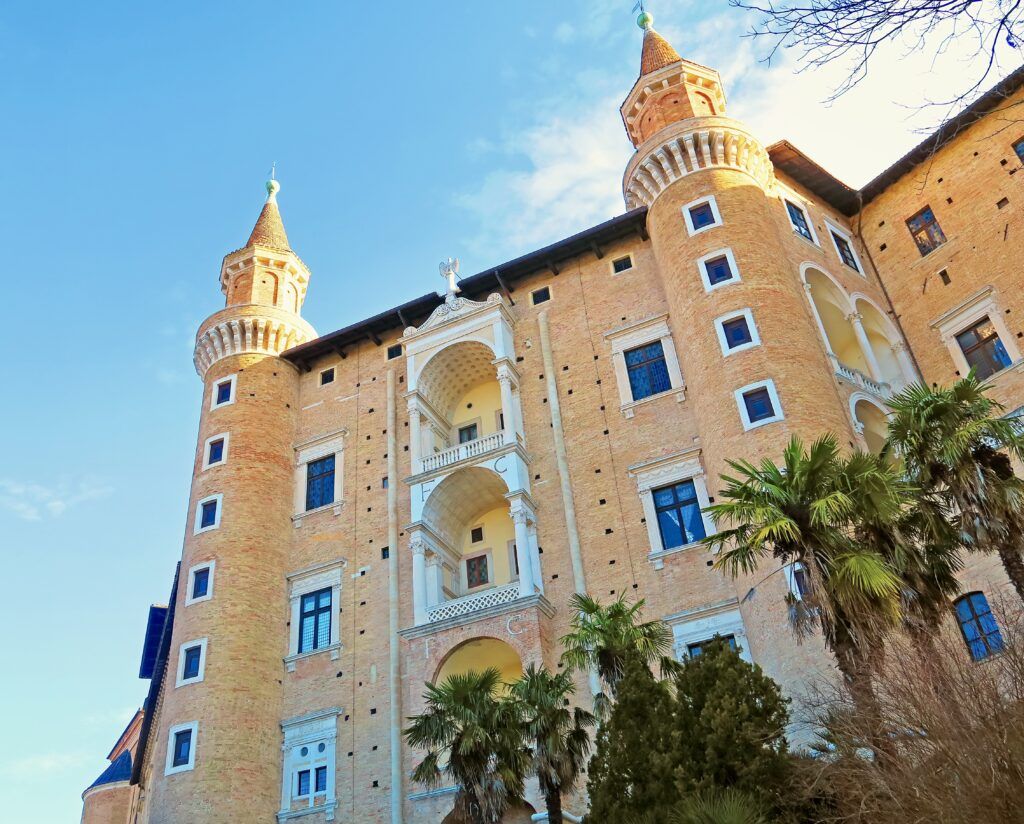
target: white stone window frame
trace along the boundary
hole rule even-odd
[[[463,422],[452,427],[450,433],[450,442],[454,445],[460,445],[463,443],[470,443],[473,441],[461,442],[459,438],[461,430],[465,429],[472,426],[476,425],[476,438],[472,440],[478,440],[484,437],[483,430],[483,419],[481,415],[477,417]]]
[[[295,448],[295,469],[293,507],[294,512],[293,521],[296,528],[300,526],[303,518],[319,512],[332,509],[335,516],[340,515],[343,503],[343,469],[345,439],[348,433],[345,428],[299,444]],[[308,464],[326,457],[334,454],[335,460],[333,501],[311,510],[305,510]]]
[[[493,547],[481,547],[480,549],[472,551],[460,558],[459,563],[460,586],[462,594],[473,594],[497,586],[495,579],[495,569],[493,561]],[[468,561],[485,556],[487,560],[488,580],[485,584],[481,584],[471,588],[468,583]]]
[[[620,409],[625,418],[633,418],[637,406],[674,394],[678,402],[685,400],[685,382],[680,369],[678,358],[668,323],[668,314],[663,314],[622,326],[603,335],[611,347],[612,361],[620,397]],[[664,392],[648,396],[634,401],[625,359],[625,352],[656,342],[661,342],[667,370],[672,388]]]
[[[214,590],[215,570],[216,563],[214,559],[191,566],[188,571],[187,586],[186,594],[184,604],[187,606],[212,599]],[[209,570],[207,590],[206,594],[198,597],[192,597],[195,577],[196,573],[205,569]]]
[[[796,579],[796,572],[802,570],[806,572],[806,568],[804,564],[797,561],[784,565],[784,574],[786,579],[789,592],[796,601],[803,601],[803,596],[799,589]]]
[[[801,198],[787,192],[780,197],[780,201],[786,216],[787,222],[790,226],[794,235],[802,241],[812,243],[821,249],[821,244],[807,203]],[[787,202],[798,208],[803,214],[811,235],[811,239],[806,238],[799,230],[792,217],[787,206]]]
[[[205,671],[208,637],[183,642],[179,647],[179,652],[175,688],[202,682],[205,677]],[[185,656],[186,651],[198,646],[200,650],[199,668],[198,673],[194,678],[184,678]]]
[[[194,520],[194,534],[197,535],[219,529],[221,523],[223,511],[223,494],[218,493],[203,497],[196,502]],[[215,519],[213,524],[205,527],[201,526],[202,514],[204,504],[216,501],[216,510]]]
[[[288,655],[283,659],[287,672],[295,672],[296,661],[320,654],[329,653],[331,660],[339,660],[341,648],[340,617],[343,571],[348,564],[343,558],[331,561],[301,570],[287,576],[290,606],[290,619]],[[301,617],[301,601],[303,596],[329,587],[331,591],[331,616],[330,641],[328,645],[304,652],[298,652]]]
[[[225,376],[213,382],[211,386],[211,392],[210,409],[213,410],[225,407],[235,403],[237,391],[237,373]],[[217,401],[218,391],[220,386],[229,381],[231,386],[230,395],[229,400],[219,403]]]
[[[337,759],[337,720],[344,710],[340,706],[325,709],[281,721],[283,736],[282,759],[281,807],[276,819],[281,822],[313,814],[324,813],[327,821],[334,821],[337,806],[336,783]],[[301,796],[297,795],[299,771],[310,770],[310,794]],[[316,792],[316,769],[321,766],[326,767],[327,783],[325,791]],[[297,801],[306,801],[307,807],[293,809],[292,804]],[[300,755],[303,747],[309,749],[306,756]],[[324,753],[319,752],[319,744],[324,744]]]
[[[171,726],[168,731],[166,743],[165,776],[193,770],[195,766],[195,759],[198,742],[198,721],[192,721]],[[184,765],[173,766],[174,752],[174,745],[177,733],[186,731],[190,729],[191,733],[189,752],[189,759]]]
[[[696,263],[705,291],[709,293],[718,289],[741,282],[740,272],[731,248],[725,247],[706,254],[699,258]],[[723,256],[726,257],[732,276],[728,279],[712,285],[707,267],[709,261]]]
[[[731,635],[735,638],[738,652],[741,658],[749,663],[754,663],[749,648],[749,642],[737,599],[733,599],[685,611],[663,618],[664,622],[669,625],[673,636],[673,650],[677,659],[681,661],[688,657],[689,645],[711,641],[716,636],[725,637]]]
[[[509,562],[510,582],[515,582],[519,580],[520,576],[517,570],[516,542],[514,538],[508,540],[506,543],[508,552]]]
[[[337,371],[335,365],[331,365],[318,371],[317,382],[317,387],[321,389],[328,386],[332,386],[337,380]],[[326,383],[323,382],[323,376],[328,372],[333,373],[331,380]]]
[[[744,431],[748,431],[766,425],[784,420],[784,413],[773,379],[765,379],[747,385],[736,390],[734,394]],[[775,414],[770,417],[751,423],[744,398],[746,394],[761,388],[767,389]]]
[[[550,303],[554,300],[555,290],[550,284],[545,284],[529,291],[531,307]],[[535,297],[537,293],[541,292],[546,289],[548,292],[548,299],[540,302],[540,303],[535,302]]]
[[[228,459],[230,440],[230,432],[222,432],[206,439],[204,443],[203,450],[202,471],[226,464]],[[223,446],[221,460],[211,463],[209,460],[210,448],[211,444],[218,440],[223,440]]]
[[[955,366],[961,376],[966,376],[970,370],[970,366],[957,340],[956,336],[985,317],[989,319],[996,331],[1002,344],[1011,360],[1011,364],[990,376],[988,380],[995,378],[1009,370],[1021,367],[1021,354],[1014,335],[1010,331],[1003,320],[1004,311],[992,286],[986,286],[929,323],[936,330],[949,352]]]
[[[836,240],[836,234],[846,242],[857,265],[856,271],[858,275],[866,279],[866,273],[852,236],[845,230],[841,228],[827,218],[825,218],[825,224],[834,249],[842,266],[848,269],[851,268],[844,260]]]
[[[636,268],[635,261],[632,252],[614,256],[609,262],[609,269],[612,276],[617,277],[633,272]],[[623,259],[628,259],[630,263],[628,267],[620,271],[616,271],[615,264]]]
[[[670,454],[630,466],[627,471],[635,480],[643,511],[649,544],[648,560],[652,562],[656,570],[662,570],[666,558],[701,546],[699,541],[667,549],[663,547],[654,498],[654,490],[689,480],[693,483],[703,522],[706,537],[712,535],[717,531],[714,520],[705,511],[710,504],[706,481],[706,474],[701,457],[701,449],[697,447]]]
[[[752,310],[748,307],[725,314],[716,318],[714,322],[717,335],[723,355],[726,357],[762,345],[758,330],[753,317]],[[724,324],[739,318],[744,318],[751,338],[749,342],[730,347],[724,328]]]
[[[682,207],[682,212],[687,231],[691,237],[724,225],[717,201],[714,195],[709,195],[697,199],[688,203]],[[691,209],[707,203],[710,207],[714,218],[714,222],[706,226],[698,228],[694,226],[691,214]]]

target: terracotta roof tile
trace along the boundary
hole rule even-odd
[[[655,72],[675,62],[679,62],[681,58],[674,48],[659,34],[652,28],[646,28],[644,35],[641,59],[641,76]]]
[[[275,198],[270,198],[264,205],[262,210],[245,247],[259,245],[291,251],[289,242]]]

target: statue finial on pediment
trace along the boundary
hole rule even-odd
[[[461,291],[456,282],[456,278],[458,275],[460,263],[458,258],[454,258],[449,257],[446,261],[442,261],[439,265],[439,272],[442,278],[446,280],[447,285],[446,296],[446,300],[451,300],[455,295]]]

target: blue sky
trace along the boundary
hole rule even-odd
[[[6,664],[0,688],[5,743],[0,759],[0,796],[10,820],[77,821],[81,791],[105,766],[104,756],[144,695],[146,684],[136,677],[147,606],[166,597],[182,541],[201,386],[191,366],[192,337],[200,321],[222,305],[217,278],[221,257],[244,242],[260,208],[267,168],[277,160],[282,209],[292,244],[314,273],[304,314],[322,334],[438,287],[436,260],[456,254],[470,274],[622,212],[619,179],[630,152],[616,110],[637,74],[640,40],[628,0],[492,3],[268,3],[5,3],[0,12],[0,174],[7,354],[0,361],[0,552],[3,562],[0,638]],[[901,105],[944,93],[963,65],[948,61],[942,68],[892,52],[880,56],[878,74],[833,107],[818,109],[839,71],[795,76],[788,57],[770,68],[758,62],[756,45],[739,37],[750,21],[726,1],[650,0],[659,27],[683,55],[723,71],[732,115],[747,121],[767,141],[786,136],[854,185],[862,183],[916,142],[922,121]]]

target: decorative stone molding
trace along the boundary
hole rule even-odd
[[[313,327],[298,315],[268,307],[252,305],[229,307],[206,320],[197,335],[193,360],[197,372],[202,379],[212,365],[225,358],[233,355],[253,353],[276,355],[318,336]]]
[[[446,296],[445,302],[436,307],[426,321],[419,327],[408,327],[405,331],[403,337],[409,337],[446,324],[494,304],[500,304],[502,300],[501,295],[496,293],[490,294],[486,301],[480,302],[461,297],[456,294],[449,292]]]
[[[773,166],[763,145],[747,131],[745,125],[729,118],[718,116],[684,120],[660,131],[639,147],[627,167],[623,182],[623,192],[627,207],[631,209],[644,205],[650,206],[661,192],[673,182],[695,172],[712,168],[726,168],[745,172],[761,187],[767,189],[773,177]]]

